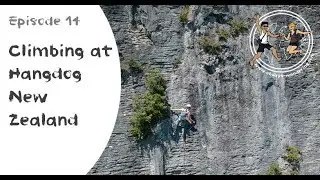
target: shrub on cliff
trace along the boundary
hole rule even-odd
[[[248,25],[244,20],[240,19],[231,19],[233,20],[229,21],[229,26],[230,24],[231,28],[230,32],[232,36],[238,36],[239,34],[244,32],[248,30]]]
[[[218,33],[219,39],[220,40],[226,41],[229,37],[230,35],[228,31],[228,30],[220,28],[216,30],[217,35]]]
[[[133,58],[128,58],[121,61],[121,70],[124,71],[136,72],[137,73],[143,72],[143,65],[139,62]]]
[[[149,71],[147,75],[146,76],[146,84],[147,90],[151,92],[152,94],[156,94],[165,95],[166,83],[162,75],[161,74],[159,69],[154,69],[150,71]]]
[[[290,163],[292,164],[293,163],[298,163],[300,159],[301,155],[301,153],[299,149],[297,147],[293,146],[288,146],[286,150],[286,152],[284,156],[284,159]]]
[[[204,36],[200,38],[199,43],[199,44],[204,51],[204,52],[212,54],[216,54],[221,50],[221,46],[219,42],[214,40],[208,36]]]
[[[282,171],[278,163],[274,162],[272,163],[268,166],[267,175],[279,175],[283,174],[298,175],[300,170],[300,165],[299,165],[301,158],[301,153],[299,149],[297,147],[293,146],[288,146],[286,149],[286,151],[282,157],[283,159],[289,163],[290,163],[291,167],[291,169]]]
[[[130,131],[133,136],[138,140],[145,139],[152,131],[153,126],[161,119],[167,117],[168,115],[167,109],[168,105],[166,99],[165,92],[166,86],[165,81],[161,75],[159,70],[151,70],[146,76],[146,91],[140,95],[136,95],[133,100],[133,113],[130,120]]]
[[[276,162],[272,162],[269,166],[267,170],[267,175],[280,175],[282,174],[281,169],[278,163]]]
[[[182,10],[179,15],[179,19],[182,24],[185,24],[187,22],[188,18],[189,9],[189,5],[185,5],[183,9]]]

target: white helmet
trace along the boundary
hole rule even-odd
[[[191,108],[191,105],[190,104],[186,104],[185,108],[186,107],[187,108]]]

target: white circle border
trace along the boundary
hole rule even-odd
[[[259,58],[257,61],[258,65],[259,64],[265,69],[274,73],[280,73],[284,74],[290,72],[291,72],[301,67],[307,60],[310,57],[313,46],[313,35],[311,34],[308,35],[309,39],[309,40],[307,52],[303,58],[297,63],[294,65],[290,67],[282,68],[276,68],[271,66],[264,62]],[[274,10],[276,11],[272,11],[260,17],[260,20],[264,20],[270,17],[277,15],[287,15],[295,18],[302,22],[305,28],[309,31],[311,31],[311,29],[308,23],[299,15],[293,12],[286,10]],[[256,24],[254,24],[250,32],[249,41],[251,54],[254,55],[255,55],[254,44],[254,35],[256,31]],[[272,69],[277,69],[281,71],[274,70]],[[292,70],[287,70],[287,69],[291,69]],[[271,69],[267,68],[270,67]],[[266,66],[263,65],[265,64]],[[294,67],[297,66],[299,67]]]

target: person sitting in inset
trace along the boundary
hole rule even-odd
[[[311,32],[304,32],[297,29],[296,28],[296,24],[293,22],[292,22],[288,24],[289,32],[287,36],[284,36],[286,35],[282,33],[282,37],[283,36],[285,40],[289,41],[290,39],[289,45],[286,51],[290,54],[297,54],[302,53],[302,50],[297,50],[297,48],[299,45],[300,40],[302,39],[302,35],[311,34]]]

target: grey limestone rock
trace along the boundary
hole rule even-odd
[[[184,6],[155,6],[147,5],[131,6],[101,6],[113,30],[121,56],[125,57],[134,56],[140,62],[150,66],[159,68],[167,81],[167,96],[171,107],[180,107],[187,102],[193,105],[192,109],[197,121],[196,127],[197,131],[191,131],[186,136],[184,142],[182,137],[174,138],[170,136],[170,120],[163,120],[158,126],[159,132],[143,142],[137,144],[128,132],[129,126],[129,118],[132,112],[132,98],[134,93],[143,91],[144,77],[138,74],[126,76],[127,80],[122,84],[121,101],[117,119],[112,135],[108,144],[100,158],[88,174],[260,174],[265,172],[268,165],[279,158],[284,151],[286,145],[294,145],[300,148],[303,158],[301,162],[301,174],[320,174],[320,94],[319,49],[320,6],[226,6],[222,5],[210,6],[190,6],[187,25],[181,25],[178,16]],[[236,16],[245,19],[251,27],[254,22],[252,18],[255,13],[263,14],[276,9],[284,9],[291,10],[301,15],[310,25],[313,30],[314,42],[313,59],[307,68],[295,76],[276,78],[263,73],[257,69],[250,69],[246,63],[251,56],[248,45],[248,30],[238,36],[229,38],[223,45],[225,46],[220,54],[214,55],[204,53],[198,43],[201,36],[207,31],[211,31],[217,27],[223,26],[228,27],[227,22]],[[175,58],[181,59],[181,63],[178,68],[173,68],[173,62]]]

